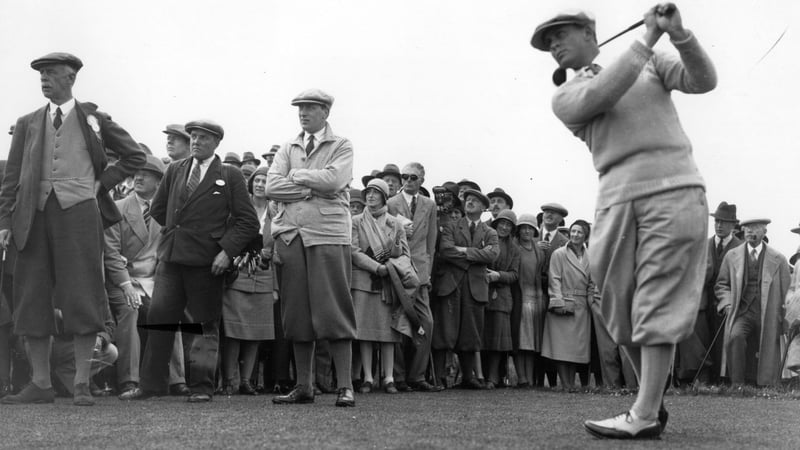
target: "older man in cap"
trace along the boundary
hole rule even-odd
[[[274,404],[311,403],[314,399],[312,364],[316,340],[325,339],[329,341],[332,358],[337,369],[338,392],[336,406],[355,406],[350,369],[352,360],[351,340],[356,336],[355,310],[350,292],[351,270],[351,221],[348,190],[352,178],[353,148],[348,139],[335,135],[327,121],[334,98],[320,90],[310,89],[299,94],[290,103],[298,108],[300,122],[303,132],[280,148],[268,173],[267,196],[278,203],[278,213],[273,219],[271,231],[275,241],[275,266],[283,305],[282,316],[286,338],[293,341],[298,385],[288,395],[273,397]]]
[[[163,227],[157,251],[158,263],[150,308],[147,315],[148,338],[145,349],[140,386],[127,398],[142,399],[162,393],[166,387],[170,356],[178,323],[183,320],[185,308],[194,322],[199,325],[200,334],[194,337],[190,351],[190,402],[208,402],[212,399],[219,340],[219,323],[222,307],[223,273],[230,267],[232,258],[238,255],[245,246],[258,236],[259,222],[247,192],[245,181],[238,168],[222,164],[215,152],[224,136],[224,129],[211,120],[197,120],[186,124],[185,129],[191,138],[192,157],[169,165],[151,205],[151,217]]]
[[[604,69],[593,62],[599,53],[593,18],[585,13],[564,13],[538,25],[530,43],[537,49],[549,52],[562,70],[575,69],[575,76],[556,89],[551,105],[557,117],[590,148],[596,170],[600,173],[594,236],[590,254],[593,278],[601,292],[603,313],[610,334],[627,352],[640,378],[640,389],[631,410],[607,420],[584,422],[588,432],[604,438],[651,438],[661,435],[668,417],[663,406],[663,391],[673,358],[675,346],[692,332],[700,301],[706,260],[705,234],[708,210],[703,181],[692,156],[692,147],[681,126],[670,92],[676,90],[687,93],[706,93],[716,86],[716,71],[694,35],[683,27],[681,15],[674,3],[663,3],[646,10],[643,20],[646,30],[617,60]],[[679,55],[653,51],[653,47],[666,33]]]
[[[190,146],[190,135],[184,130],[184,125],[178,124],[171,124],[166,126],[162,132],[166,134],[167,140],[166,149],[169,157],[173,162],[187,158],[191,155]]]
[[[776,386],[781,379],[781,341],[784,301],[790,286],[791,277],[788,262],[785,256],[766,244],[764,240],[770,220],[765,218],[755,218],[741,221],[746,243],[730,251],[724,256],[717,281],[715,290],[719,303],[717,309],[726,316],[723,352],[722,356],[723,376],[728,375],[733,387],[740,388],[747,380],[761,386]],[[745,378],[754,371],[755,375],[754,381]]]
[[[105,230],[105,243],[104,260],[106,275],[106,289],[112,314],[116,323],[115,340],[119,350],[116,370],[121,400],[132,396],[140,380],[139,370],[140,366],[141,338],[136,324],[144,321],[152,297],[157,259],[156,251],[162,227],[152,219],[150,212],[152,200],[164,174],[165,166],[157,157],[148,154],[146,164],[134,175],[133,194],[116,202],[123,220]],[[176,338],[170,365],[170,390],[187,396],[188,390],[185,384],[182,341],[179,333]]]
[[[500,251],[496,231],[480,220],[482,214],[489,206],[489,199],[479,191],[467,188],[464,192],[464,208],[466,216],[443,227],[439,249],[440,261],[433,291],[436,298],[432,305],[435,326],[432,344],[435,370],[438,376],[443,377],[446,353],[449,349],[459,353],[464,388],[480,389],[484,387],[472,373],[475,368],[476,354],[481,348],[484,319],[484,310],[489,300],[489,286],[486,275],[488,266],[498,257]]]
[[[32,382],[16,395],[4,397],[2,403],[52,403],[53,397],[50,370],[51,337],[55,332],[54,309],[59,308],[63,313],[64,332],[73,336],[75,366],[74,401],[76,405],[93,405],[89,386],[90,366],[97,333],[103,330],[108,300],[104,289],[102,260],[103,228],[120,220],[120,215],[109,194],[110,190],[145,163],[145,155],[129,134],[93,105],[77,102],[72,95],[72,88],[82,63],[76,56],[65,53],[52,53],[32,61],[31,67],[40,74],[42,92],[49,101],[47,105],[17,120],[13,136],[0,197],[0,244],[5,248],[13,241],[19,253],[17,261],[25,270],[16,271],[14,291],[16,296],[14,333],[25,337],[32,373]],[[107,165],[106,146],[119,156],[116,165]]]
[[[704,287],[694,331],[688,338],[678,344],[677,377],[685,383],[696,380],[698,391],[711,392],[708,383],[716,381],[720,373],[720,360],[722,353],[722,339],[715,339],[716,332],[725,320],[717,314],[718,301],[715,294],[715,285],[724,257],[729,251],[743,243],[732,233],[738,222],[736,214],[737,206],[723,201],[711,215],[714,219],[714,235],[708,239],[708,248]],[[708,349],[713,342],[714,348]]]

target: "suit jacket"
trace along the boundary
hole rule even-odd
[[[49,107],[45,106],[18,119],[14,131],[0,197],[0,229],[10,229],[17,248],[21,250],[25,247],[36,210],[40,187],[45,129],[49,119],[47,111]],[[122,219],[108,191],[143,166],[146,160],[145,154],[127,132],[114,122],[107,114],[97,111],[94,104],[76,102],[74,109],[89,151],[96,178],[101,182],[102,187],[97,195],[98,205],[105,228]],[[106,147],[117,154],[120,160],[109,167],[105,151]],[[88,117],[96,118],[98,130],[93,130],[89,123]]]
[[[550,248],[543,251],[544,259],[542,269],[542,287],[546,305],[549,305],[549,269],[551,256],[554,251],[566,245],[569,241],[569,239],[561,233],[555,230],[556,234],[551,241]],[[540,236],[536,241],[542,241],[546,232],[543,227],[540,231]]]
[[[782,254],[764,244],[764,259],[760,277],[761,334],[759,342],[759,354],[757,372],[757,385],[774,385],[779,382],[781,371],[780,365],[781,361],[780,342],[783,318],[783,304],[791,282],[788,262]],[[718,310],[722,311],[727,305],[731,307],[726,319],[723,351],[721,364],[722,376],[726,376],[727,360],[727,349],[732,326],[739,312],[740,301],[744,288],[746,259],[749,245],[741,245],[725,254],[715,288],[716,295],[719,300]]]
[[[141,208],[134,193],[116,203],[123,219],[105,230],[105,243],[104,260],[107,289],[117,288],[126,281],[130,281],[142,288],[148,296],[152,296],[152,290],[156,264],[157,260],[155,247],[151,244],[158,241],[162,227],[155,220],[151,220],[149,230],[145,223]]]
[[[724,247],[721,257],[717,257],[715,237],[713,236],[708,239],[708,246],[706,272],[703,294],[701,298],[700,311],[702,311],[709,307],[716,309],[718,301],[714,292],[717,279],[724,256],[732,249],[737,247],[742,244],[742,241],[733,235],[727,246]]]
[[[191,195],[187,195],[186,185],[193,158],[189,158],[170,164],[154,197],[151,206],[151,217],[163,226],[161,241],[158,248],[158,259],[162,261],[191,266],[210,266],[221,249],[231,258],[238,256],[248,243],[258,237],[260,226],[257,215],[248,195],[244,178],[238,168],[222,164],[219,157],[215,155],[204,177]]]
[[[474,238],[470,236],[469,221],[465,216],[457,221],[447,224],[443,230],[440,243],[441,262],[439,276],[434,287],[435,295],[446,296],[454,292],[461,283],[464,277],[468,277],[469,288],[474,300],[480,302],[485,303],[489,302],[488,285],[486,278],[486,268],[496,260],[500,252],[498,238],[496,231],[483,223],[478,224],[475,231]],[[466,253],[459,252],[454,247],[467,247]]]
[[[421,285],[430,284],[431,274],[436,245],[438,231],[437,222],[437,209],[434,201],[421,195],[417,195],[417,203],[415,213],[412,218],[409,205],[407,204],[403,195],[400,193],[388,199],[387,206],[390,214],[395,216],[399,214],[413,221],[414,231],[408,243],[410,248],[412,261],[417,270]]]

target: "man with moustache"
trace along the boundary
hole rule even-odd
[[[396,351],[395,380],[399,390],[403,383],[413,390],[432,392],[440,391],[442,387],[426,382],[425,375],[430,357],[433,319],[430,307],[429,292],[431,285],[431,273],[435,251],[438,231],[437,226],[437,210],[434,201],[420,194],[420,188],[425,179],[425,170],[423,165],[417,162],[411,162],[402,169],[401,178],[404,183],[400,194],[390,198],[387,202],[388,212],[393,215],[401,215],[411,221],[406,230],[413,264],[417,270],[420,282],[420,289],[414,299],[414,308],[424,334],[416,334],[413,340],[405,335],[402,343],[397,345],[401,351]]]
[[[184,125],[178,124],[171,124],[166,126],[162,132],[166,134],[167,139],[166,148],[169,158],[173,161],[183,160],[191,155],[190,146],[190,136],[184,129]]]
[[[141,385],[128,398],[132,400],[144,399],[161,394],[166,387],[169,368],[168,363],[174,342],[175,329],[187,310],[194,323],[198,325],[201,333],[193,337],[189,353],[191,394],[186,399],[194,404],[212,400],[219,342],[219,323],[222,310],[223,274],[245,246],[258,236],[260,225],[239,168],[222,164],[215,152],[224,136],[223,127],[209,119],[188,122],[184,129],[190,136],[192,157],[169,165],[152,203],[150,211],[152,218],[163,227],[157,251],[158,262],[152,300],[147,316],[148,335],[142,367]]]
[[[723,374],[729,376],[732,387],[741,390],[749,373],[756,372],[755,384],[761,386],[776,386],[781,380],[781,340],[784,311],[784,302],[791,280],[788,262],[784,255],[766,244],[764,240],[770,220],[765,218],[754,218],[741,222],[746,244],[729,251],[724,257],[715,288],[716,295],[719,300],[718,311],[725,314],[725,332],[722,358]]]
[[[327,121],[334,98],[317,88],[301,92],[290,104],[297,106],[302,132],[278,151],[268,173],[267,196],[278,204],[278,214],[273,218],[271,231],[275,242],[274,261],[282,304],[282,319],[286,338],[293,342],[297,377],[296,387],[289,394],[275,397],[271,400],[277,404],[313,403],[314,399],[313,380],[313,363],[316,340],[328,340],[333,361],[337,371],[338,393],[335,405],[341,407],[355,406],[351,376],[352,350],[351,343],[356,335],[355,311],[351,294],[351,221],[348,190],[352,177],[353,149],[350,141],[333,133]]]
[[[0,243],[5,249],[13,241],[18,251],[17,264],[26,269],[15,271],[14,333],[24,337],[32,372],[32,382],[17,394],[3,397],[3,404],[52,403],[54,395],[50,375],[51,336],[56,335],[54,309],[61,309],[64,335],[72,335],[75,363],[74,404],[84,406],[93,405],[89,384],[92,355],[98,332],[104,330],[108,301],[104,287],[102,258],[103,228],[120,220],[120,215],[109,194],[110,190],[145,163],[145,155],[129,134],[93,105],[77,102],[71,94],[76,75],[83,65],[80,59],[68,53],[51,53],[33,61],[30,66],[40,74],[42,92],[49,101],[47,105],[19,119],[15,127],[0,196]],[[108,165],[105,148],[111,149],[119,158],[116,164]]]
[[[488,219],[487,223],[491,226],[491,222],[496,219],[499,213],[504,210],[509,210],[513,209],[513,198],[501,188],[497,187],[491,192],[486,195],[490,201],[490,205],[489,210],[491,214],[491,219]]]

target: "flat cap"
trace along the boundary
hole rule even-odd
[[[291,105],[295,106],[306,103],[318,104],[326,106],[330,108],[334,101],[335,98],[319,89],[313,88],[304,91],[299,94],[291,101]]]
[[[190,136],[185,130],[185,126],[180,124],[170,124],[165,127],[165,130],[161,131],[166,134],[173,135],[186,139],[187,141],[190,140]]]
[[[215,135],[221,140],[224,136],[224,130],[222,126],[210,120],[195,120],[187,123],[184,128],[186,133],[191,133],[192,129],[197,129],[202,130]]]
[[[548,30],[568,24],[582,26],[588,26],[595,29],[595,20],[592,15],[584,11],[568,11],[562,12],[549,19],[537,26],[532,37],[530,42],[533,47],[539,50],[549,52],[549,45],[543,40]]]
[[[757,218],[749,218],[740,222],[740,225],[743,227],[750,225],[762,224],[766,225],[771,223],[771,220],[767,218],[759,217]]]
[[[166,166],[164,164],[161,159],[149,153],[146,157],[146,161],[144,166],[138,169],[152,172],[158,174],[161,178],[164,174]]]
[[[541,206],[541,211],[554,211],[560,214],[564,217],[568,217],[568,210],[563,206],[557,203],[547,203]]]
[[[489,208],[490,204],[488,197],[478,190],[473,189],[469,188],[464,191],[464,197],[465,203],[468,196],[474,196],[480,200],[484,204],[484,208],[487,209]]]
[[[43,56],[32,61],[30,65],[34,70],[38,71],[42,68],[49,65],[63,64],[72,67],[77,73],[83,66],[82,61],[77,57],[71,54],[62,52],[54,52]]]

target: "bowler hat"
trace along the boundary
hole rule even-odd
[[[518,224],[516,215],[512,210],[507,209],[500,212],[497,217],[492,220],[491,225],[493,228],[497,228],[499,221],[503,219],[509,221],[515,229]]]
[[[510,195],[509,195],[501,188],[497,187],[491,192],[487,194],[487,198],[491,199],[495,197],[500,197],[504,199],[508,205],[509,208],[513,208],[513,200]]]
[[[589,26],[593,31],[595,27],[595,20],[589,13],[582,11],[573,11],[569,12],[564,12],[560,13],[540,24],[536,28],[530,42],[533,47],[542,51],[549,51],[549,47],[544,39],[547,32],[551,29],[565,25]]]
[[[165,127],[165,130],[161,131],[166,134],[173,135],[183,138],[188,141],[190,140],[190,136],[185,130],[185,126],[178,124],[170,124]]]
[[[568,210],[563,206],[557,203],[547,203],[543,205],[542,204],[541,209],[543,212],[548,210],[556,212],[560,214],[564,217],[568,217]]]
[[[242,163],[243,165],[248,162],[251,162],[258,166],[260,165],[260,160],[256,159],[253,152],[248,151],[244,151],[242,159]]]
[[[207,132],[212,134],[216,136],[221,140],[224,136],[224,131],[222,126],[210,120],[199,120],[191,121],[186,124],[184,128],[186,132],[190,134],[193,129],[199,129]]]
[[[488,209],[490,204],[488,197],[478,190],[469,188],[464,191],[464,198],[466,204],[466,199],[468,195],[472,195],[476,197],[483,203],[485,208]]]
[[[714,213],[710,214],[710,216],[718,220],[723,221],[739,223],[736,216],[737,208],[735,204],[729,204],[723,200],[719,205]]]
[[[79,58],[71,54],[62,52],[53,52],[31,61],[30,66],[37,71],[46,66],[60,64],[71,66],[77,73],[82,68],[83,64]]]
[[[265,153],[262,154],[262,158],[266,160],[270,156],[274,157],[278,150],[280,149],[280,145],[272,145],[269,151]]]
[[[334,97],[326,93],[319,89],[314,88],[303,91],[290,101],[292,106],[296,106],[309,103],[322,105],[330,108],[334,101]]]
[[[378,177],[374,179],[370,180],[365,189],[361,191],[362,200],[366,201],[366,195],[369,190],[375,190],[379,191],[382,195],[385,202],[389,197],[390,191],[387,183]]]
[[[462,186],[466,186],[472,189],[479,191],[481,191],[481,190],[480,186],[476,183],[470,180],[466,179],[463,179],[457,183],[457,185],[460,189]]]
[[[379,170],[375,169],[374,171],[373,169],[369,175],[362,176],[361,180],[364,187],[366,187],[370,180],[371,180],[377,177],[380,172]]]
[[[161,159],[151,154],[147,154],[145,164],[138,170],[144,170],[149,171],[155,173],[161,177],[164,175],[165,170],[165,166]]]
[[[762,224],[766,225],[771,223],[771,220],[767,218],[759,217],[757,218],[749,218],[740,222],[740,225],[743,227],[751,225]]]
[[[359,203],[363,205],[365,204],[363,199],[362,198],[362,190],[355,188],[351,188],[349,192],[350,196],[350,203]]]
[[[376,178],[382,179],[386,176],[395,176],[398,180],[402,180],[399,167],[395,164],[390,164],[385,165],[382,171],[376,174]]]
[[[517,221],[517,233],[519,232],[519,228],[523,225],[527,225],[534,229],[534,237],[539,237],[539,231],[536,216],[529,213],[525,213],[520,215]]]
[[[225,156],[223,163],[234,165],[238,167],[241,167],[242,163],[240,158],[239,155],[233,152],[228,152]]]

